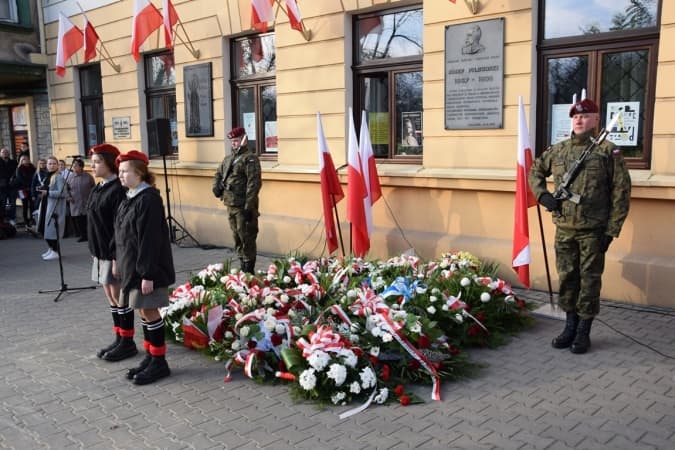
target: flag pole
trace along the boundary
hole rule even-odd
[[[303,37],[306,41],[310,41],[311,39],[311,30],[307,29],[304,23],[304,19],[301,18],[300,22],[302,26],[302,30],[301,33]],[[277,10],[275,13],[275,21],[276,23],[276,18],[278,14],[279,9],[290,19],[290,17],[287,11],[282,7],[281,6],[281,0],[274,0],[274,1],[277,5]]]
[[[99,53],[108,64],[119,74],[121,70],[121,65],[115,64],[108,50],[105,46],[102,40],[99,35],[98,43],[100,44],[100,49],[105,51],[105,55],[103,55],[103,52],[99,50]],[[78,1],[76,3],[80,9],[82,16],[86,17],[87,23],[91,24],[84,10]],[[83,33],[86,33],[86,30],[83,30]]]
[[[346,256],[343,239],[342,235],[340,222],[336,203],[334,194],[331,194],[331,198],[333,206],[334,213],[337,225],[337,229],[341,248],[343,256],[344,257]]]
[[[535,206],[537,207],[538,219],[541,237],[543,253],[546,273],[548,286],[549,297],[549,301],[552,311],[555,306],[554,304],[552,287],[551,278],[546,247],[545,238],[542,219],[541,209],[539,203]]]
[[[178,19],[178,23],[186,36],[187,42],[180,36],[176,29],[174,36],[180,40],[183,45],[185,46],[195,59],[200,59],[200,51],[197,49],[195,49],[180,19]]]

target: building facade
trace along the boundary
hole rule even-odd
[[[44,7],[54,148],[57,155],[84,154],[89,146],[106,141],[124,150],[141,149],[153,157],[151,166],[161,176],[165,154],[172,215],[202,244],[233,245],[223,207],[210,193],[214,170],[229,149],[225,135],[232,126],[244,126],[263,164],[259,251],[280,254],[325,255],[318,168],[316,113],[320,112],[330,151],[346,189],[348,110],[353,107],[357,131],[365,110],[383,194],[374,207],[370,257],[386,258],[410,249],[427,259],[451,250],[465,250],[500,264],[500,275],[516,283],[511,264],[519,96],[523,96],[533,146],[537,153],[569,134],[568,108],[574,96],[587,95],[600,103],[602,124],[619,111],[624,119],[609,137],[621,144],[633,178],[632,208],[622,233],[609,250],[602,295],[630,303],[675,306],[675,248],[668,224],[675,221],[675,105],[675,88],[669,77],[675,76],[675,3],[659,0],[603,2],[597,1],[514,0],[509,2],[426,0],[297,0],[303,20],[301,31],[292,28],[285,13],[286,1],[272,3],[275,18],[266,30],[251,27],[251,0],[174,0],[178,21],[173,50],[167,45],[161,28],[144,41],[138,63],[130,53],[134,0],[93,0],[80,2],[105,47],[93,61],[84,65],[81,51],[69,60],[64,78],[54,72],[59,11],[80,26],[83,16],[74,1],[51,2]],[[536,207],[529,212],[533,260],[530,268],[534,288],[546,289],[547,281]],[[543,210],[543,232],[553,268],[553,225]],[[337,208],[346,248],[350,244],[345,200]],[[169,119],[166,129],[156,128],[157,118]],[[158,146],[158,134],[169,142]]]

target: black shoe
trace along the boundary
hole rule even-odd
[[[120,335],[116,335],[115,341],[106,347],[99,350],[96,355],[99,358],[103,358],[104,354],[112,350],[119,344],[121,340],[121,336]]]
[[[104,354],[102,359],[112,362],[116,362],[135,356],[138,352],[137,348],[132,338],[122,338],[119,344],[115,348]]]
[[[574,311],[572,312],[566,312],[566,322],[565,327],[561,334],[554,338],[551,343],[554,348],[561,349],[570,347],[575,338],[577,333],[577,329],[579,322],[579,315]]]
[[[137,367],[128,369],[126,375],[126,379],[133,380],[135,375],[141,372],[147,368],[150,363],[152,358],[150,354],[146,353],[145,357],[143,359]]]
[[[577,354],[583,354],[587,352],[591,345],[590,336],[590,331],[593,320],[593,318],[588,319],[584,319],[580,320],[576,336],[570,348],[570,352]]]
[[[151,357],[151,360],[148,366],[142,371],[136,374],[133,379],[133,383],[139,385],[144,385],[152,383],[162,378],[169,376],[171,372],[164,356],[158,357]]]

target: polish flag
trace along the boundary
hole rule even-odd
[[[317,111],[317,136],[320,176],[324,218],[327,245],[329,254],[333,253],[338,247],[338,237],[336,233],[336,229],[333,212],[333,208],[338,202],[344,198],[344,193],[337,175],[333,161],[326,140],[323,130],[320,113]]]
[[[358,145],[352,113],[352,109],[349,108],[348,160],[348,187],[347,210],[347,218],[351,225],[352,249],[354,256],[359,257],[364,257],[370,248],[370,243],[364,202],[368,199],[368,193],[363,174],[362,166],[359,154]]]
[[[274,14],[272,6],[274,0],[251,0],[251,26],[262,33],[267,32],[267,23],[274,20]]]
[[[56,59],[56,74],[62,78],[65,74],[65,65],[72,55],[76,53],[84,44],[84,39],[82,31],[78,28],[66,17],[61,13],[59,13],[58,37]]]
[[[291,27],[296,30],[301,32],[303,31],[302,18],[296,0],[286,0],[286,4],[287,14],[289,18]]]
[[[162,9],[162,13],[164,29],[165,42],[165,46],[170,49],[173,48],[173,29],[174,25],[178,22],[179,18],[174,6],[170,0],[163,0]]]
[[[162,16],[155,6],[147,0],[135,0],[134,7],[134,12],[132,29],[131,52],[137,62],[140,60],[140,48],[144,41],[157,29],[164,24]]]
[[[85,63],[96,57],[96,47],[99,40],[100,39],[94,27],[88,20],[87,16],[84,14],[84,61]]]
[[[516,173],[516,192],[512,259],[512,266],[524,287],[530,288],[529,266],[531,259],[529,240],[528,208],[537,204],[536,200],[527,181],[529,171],[532,165],[533,159],[529,139],[529,135],[525,115],[522,96],[520,96],[519,103],[517,164]]]
[[[364,174],[363,175],[364,181],[368,195],[364,202],[364,206],[367,223],[368,234],[369,238],[372,233],[373,224],[372,221],[372,206],[381,196],[381,189],[371,142],[370,135],[367,123],[367,115],[364,109],[362,115],[359,139],[359,152]]]

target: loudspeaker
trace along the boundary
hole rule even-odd
[[[171,134],[169,120],[165,118],[154,118],[147,121],[147,125],[149,149],[149,155],[155,155],[166,156],[172,154],[171,138]]]

